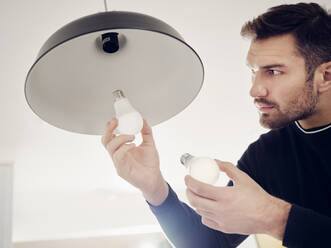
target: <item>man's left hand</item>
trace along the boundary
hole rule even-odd
[[[226,173],[233,182],[234,186],[227,186],[223,187],[213,186],[196,180],[189,175],[185,177],[185,183],[187,187],[186,194],[191,205],[202,218],[202,223],[210,228],[227,233],[250,234],[262,233],[271,235],[278,239],[282,240],[290,208],[290,204],[269,194],[244,172],[229,162],[223,162],[216,160],[221,170]]]

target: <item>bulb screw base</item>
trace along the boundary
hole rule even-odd
[[[186,153],[182,155],[180,159],[180,161],[186,168],[186,162],[194,157],[195,156],[190,155],[192,154]]]
[[[120,90],[116,90],[112,92],[113,98],[114,98],[114,102],[115,102],[123,98],[125,98],[124,93]]]

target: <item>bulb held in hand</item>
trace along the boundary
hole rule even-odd
[[[121,134],[134,135],[138,134],[141,130],[143,127],[143,119],[140,113],[134,109],[127,98],[126,98],[121,90],[117,90],[113,92],[114,102],[114,107],[116,115],[116,117],[118,120],[118,125],[115,131],[115,133]]]
[[[191,154],[186,153],[181,156],[180,162],[189,170],[190,177],[191,176],[197,180],[211,185],[215,184],[219,177],[219,168],[217,162],[213,159],[206,157],[196,157],[191,155]]]

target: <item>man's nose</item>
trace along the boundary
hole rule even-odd
[[[252,86],[250,90],[250,96],[253,98],[266,97],[268,94],[267,88],[264,86],[262,80],[260,80],[259,75],[258,76],[256,72],[256,74],[252,76]]]

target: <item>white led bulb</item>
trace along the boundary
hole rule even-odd
[[[202,182],[213,185],[218,180],[219,176],[219,168],[217,162],[213,159],[206,157],[195,157],[188,153],[186,153],[181,156],[180,160],[181,162],[189,171],[190,176]]]
[[[140,113],[134,109],[127,98],[126,98],[121,90],[117,90],[113,92],[114,102],[114,107],[116,115],[116,117],[118,120],[118,125],[115,131],[115,133],[131,135],[135,135],[139,133],[143,127],[143,119]]]

